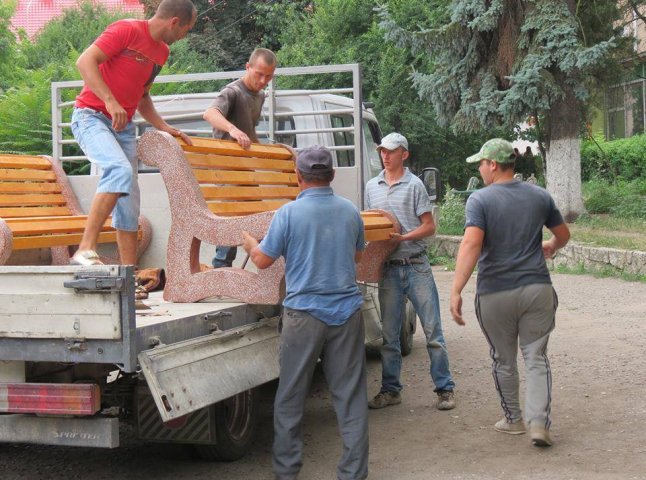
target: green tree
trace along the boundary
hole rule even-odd
[[[12,153],[39,154],[50,154],[52,150],[51,141],[51,117],[50,84],[53,75],[61,76],[61,65],[55,64],[50,64],[41,69],[29,72],[21,84],[13,87],[0,97],[0,151]],[[75,73],[74,63],[70,61],[64,63],[68,68],[67,79],[72,78]]]
[[[537,121],[547,164],[547,186],[567,219],[571,220],[584,211],[581,190],[579,133],[583,122],[582,114],[594,79],[599,77],[619,50],[619,32],[612,27],[621,15],[614,0],[454,0],[447,6],[451,21],[430,28],[415,29],[399,24],[386,7],[381,10],[382,26],[388,31],[387,38],[417,54],[427,54],[429,68],[413,73],[413,83],[420,96],[432,104],[442,125],[451,125],[456,132],[472,132],[486,130],[499,126],[510,128],[531,116]]]
[[[411,164],[417,171],[426,166],[434,166],[441,169],[443,182],[456,187],[464,187],[469,176],[474,173],[465,166],[464,158],[478,148],[483,138],[482,134],[456,136],[450,129],[438,126],[433,110],[420,100],[409,76],[417,69],[426,67],[426,55],[413,55],[409,49],[398,47],[384,39],[384,31],[378,24],[379,19],[372,0],[320,0],[296,5],[289,2],[278,2],[266,7],[271,13],[265,18],[269,22],[278,19],[280,27],[276,38],[281,47],[278,53],[280,66],[295,66],[346,63],[359,63],[362,67],[363,81],[362,86],[364,99],[373,102],[384,133],[398,130],[408,137],[412,154]],[[390,0],[388,4],[393,12],[404,22],[414,25],[429,25],[440,20],[445,14],[438,6],[444,5],[443,1]],[[329,88],[349,85],[349,78],[336,74],[307,79],[301,78],[280,79],[279,88]]]
[[[0,3],[0,94],[5,90],[18,81],[24,72],[23,67],[23,58],[19,50],[15,35],[11,30],[11,18],[15,10],[16,4],[15,0]]]
[[[191,48],[197,52],[202,57],[207,58],[211,66],[210,71],[227,71],[243,69],[246,62],[253,49],[259,46],[277,49],[277,44],[268,44],[265,35],[263,24],[258,23],[259,11],[263,6],[276,2],[276,0],[193,0],[198,12],[198,17],[194,27],[187,37]],[[139,0],[143,5],[148,16],[152,15],[160,0]]]

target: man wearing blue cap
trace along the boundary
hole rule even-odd
[[[385,169],[366,184],[366,209],[384,209],[394,215],[401,226],[401,234],[393,234],[391,241],[397,246],[386,261],[383,277],[379,284],[379,299],[381,308],[383,344],[381,348],[382,368],[382,383],[380,391],[369,403],[370,408],[377,409],[401,403],[402,385],[400,381],[401,361],[400,333],[402,326],[402,312],[406,295],[410,299],[421,322],[426,338],[427,348],[431,363],[430,372],[438,396],[436,405],[439,410],[449,410],[455,408],[454,389],[455,385],[450,372],[447,349],[442,330],[438,294],[426,252],[426,238],[434,234],[435,224],[432,215],[432,206],[422,181],[410,172],[403,164],[409,158],[408,143],[405,137],[398,133],[391,133],[383,138],[378,148]]]
[[[280,351],[280,374],[274,409],[273,469],[278,480],[295,480],[301,468],[303,443],[301,425],[305,401],[308,394],[314,369],[319,358],[331,393],[343,442],[343,453],[337,468],[337,478],[341,480],[366,479],[368,472],[368,427],[364,332],[360,311],[363,299],[357,284],[355,263],[359,261],[364,247],[364,227],[359,212],[351,202],[334,194],[330,186],[334,173],[331,152],[324,147],[314,146],[299,151],[296,162],[296,175],[301,192],[296,200],[281,207],[274,216],[266,236],[260,243],[245,233],[244,248],[259,269],[268,268],[280,255],[285,258],[286,297],[283,302],[284,310],[281,320]]]
[[[484,144],[479,152],[467,159],[467,163],[478,163],[480,175],[487,187],[477,191],[469,197],[466,207],[465,233],[459,249],[451,295],[451,313],[457,324],[464,325],[461,293],[478,262],[478,271],[475,303],[477,320],[490,346],[495,384],[505,416],[494,425],[494,430],[508,434],[523,434],[529,427],[531,443],[536,446],[550,446],[551,372],[547,354],[549,336],[555,325],[555,314],[558,302],[545,261],[568,242],[570,235],[568,228],[549,193],[544,188],[514,179],[515,152],[511,143],[502,139],[491,139]],[[519,378],[517,364],[518,345],[523,353],[526,375],[525,418],[523,422],[519,399]],[[552,238],[544,243],[542,239],[544,225],[553,233]]]

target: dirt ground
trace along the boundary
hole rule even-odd
[[[457,384],[458,408],[442,413],[433,407],[434,395],[428,372],[428,358],[420,328],[416,335],[413,353],[404,360],[402,380],[405,385],[402,405],[370,412],[370,480],[401,479],[568,479],[605,480],[646,479],[646,285],[613,279],[597,279],[587,276],[553,275],[554,283],[560,298],[556,329],[551,338],[549,350],[553,376],[553,447],[544,450],[531,446],[526,435],[510,436],[494,432],[493,425],[502,415],[492,379],[488,349],[473,314],[473,278],[464,293],[467,327],[455,326],[448,313],[448,292],[453,273],[436,270],[451,366]],[[273,385],[263,388],[262,411],[256,445],[251,454],[234,463],[209,463],[193,459],[184,447],[144,444],[126,436],[121,448],[112,451],[27,445],[0,445],[0,480],[67,479],[223,479],[271,479],[271,400]],[[341,446],[333,411],[322,375],[317,374],[306,411],[303,480],[333,480]],[[379,389],[380,363],[377,357],[368,358],[368,388],[371,396]]]

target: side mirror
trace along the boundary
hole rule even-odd
[[[423,169],[422,173],[419,176],[423,183],[428,194],[430,201],[433,203],[437,202],[440,197],[441,192],[441,188],[440,171],[436,168],[432,167],[428,167]]]

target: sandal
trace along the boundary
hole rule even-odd
[[[148,291],[141,285],[136,285],[135,288],[135,299],[138,300],[148,299],[149,295]]]

